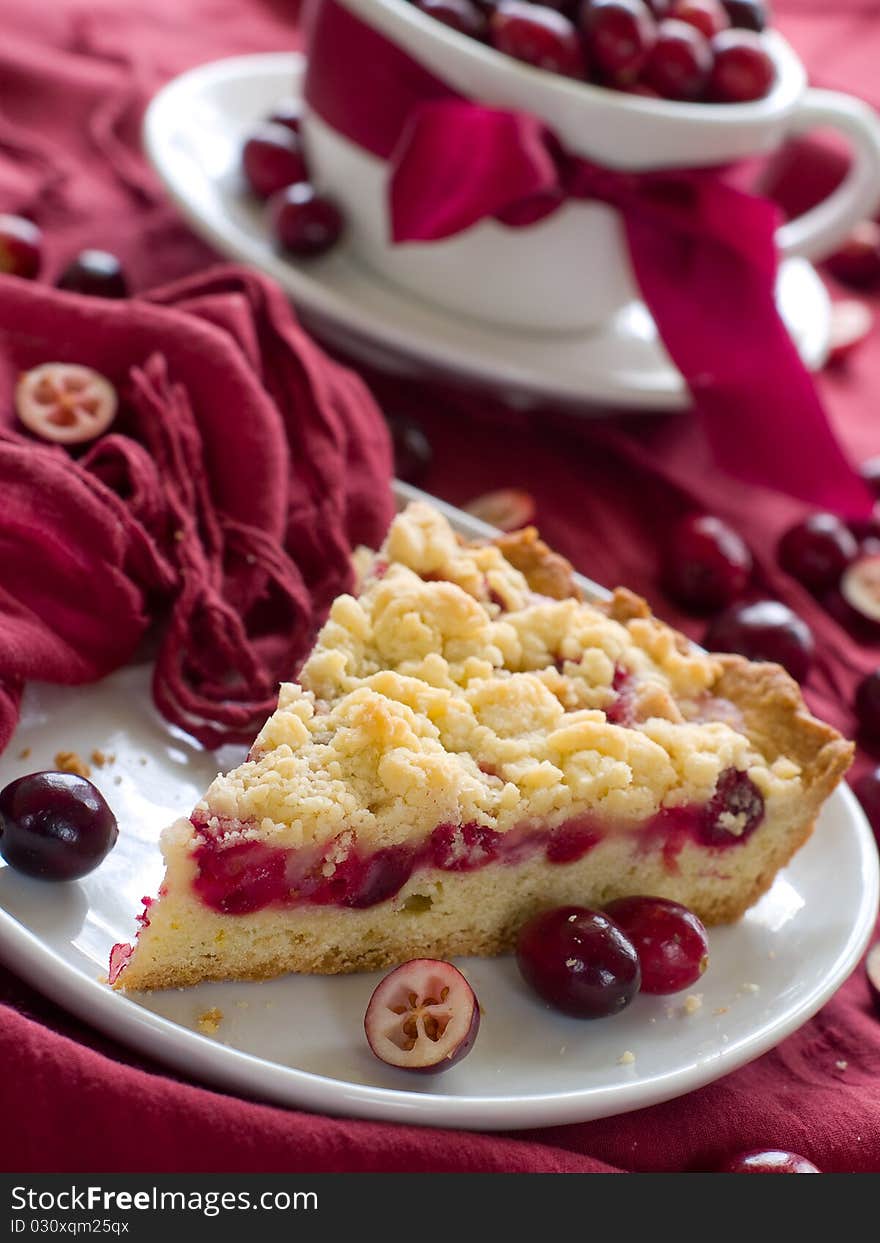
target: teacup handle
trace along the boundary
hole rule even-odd
[[[798,256],[818,260],[833,252],[855,223],[874,214],[880,204],[880,120],[871,107],[850,95],[819,89],[808,89],[794,115],[788,133],[800,133],[823,126],[836,128],[852,141],[853,159],[845,179],[829,197],[802,215],[781,226],[777,232],[777,245],[782,256]]]

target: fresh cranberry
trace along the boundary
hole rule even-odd
[[[38,276],[42,261],[42,251],[43,235],[38,226],[28,219],[16,215],[0,214],[0,274],[8,274],[32,280]]]
[[[874,323],[874,316],[868,305],[860,300],[851,298],[832,302],[829,330],[828,350],[826,358],[826,366],[832,368],[840,367],[846,364],[850,357],[870,336]]]
[[[400,965],[384,977],[371,996],[364,1019],[365,1034],[371,1050],[380,1060],[396,1068],[433,1074],[446,1069],[462,1059],[474,1045],[480,1026],[480,1007],[472,988],[460,971],[450,963],[431,959],[415,959]]]
[[[709,950],[706,930],[696,915],[681,904],[663,898],[647,896],[630,896],[613,901],[604,908],[605,912],[627,935],[636,948],[641,970],[641,989],[643,993],[662,995],[678,992],[695,984],[708,966]]]
[[[731,603],[745,588],[752,570],[752,558],[748,548],[736,531],[717,516],[695,514],[683,516],[670,531],[662,567],[662,582],[664,590],[681,605],[697,612],[710,612]]]
[[[853,785],[853,789],[876,835],[880,838],[880,767],[875,767],[858,778]]]
[[[482,39],[487,32],[487,19],[481,10],[470,0],[415,0],[415,7],[421,11],[462,34],[477,39]]]
[[[388,415],[387,420],[392,439],[395,475],[400,480],[414,484],[421,482],[427,474],[433,458],[433,454],[430,443],[421,426],[412,420],[401,416]]]
[[[819,1169],[805,1157],[784,1150],[753,1150],[748,1152],[740,1153],[729,1159],[720,1167],[719,1173],[742,1174],[813,1174],[820,1173]]]
[[[307,177],[306,165],[299,135],[287,126],[275,123],[265,123],[252,133],[245,142],[242,152],[242,165],[245,176],[251,189],[259,198],[266,199],[292,184],[305,181]]]
[[[859,472],[864,480],[867,482],[874,495],[880,499],[880,454],[864,461],[859,468]]]
[[[730,26],[730,21],[720,0],[677,0],[672,9],[670,16],[693,26],[708,40]]]
[[[826,261],[826,265],[831,274],[842,283],[859,289],[870,290],[880,285],[880,224],[872,219],[866,219],[855,225],[839,248]]]
[[[298,135],[301,129],[302,111],[302,102],[294,97],[289,97],[278,102],[267,119],[270,124],[282,125]]]
[[[300,258],[311,258],[325,253],[337,243],[343,231],[343,218],[337,205],[328,197],[318,194],[310,183],[301,181],[276,192],[269,201],[268,210],[271,231],[282,249]]]
[[[535,520],[535,501],[531,493],[518,489],[500,489],[482,495],[467,503],[462,507],[466,512],[494,527],[506,532],[519,530]]]
[[[501,52],[535,67],[566,76],[582,79],[586,73],[583,50],[574,24],[562,14],[546,6],[528,3],[523,0],[500,0],[489,20],[489,38],[492,46]]]
[[[604,79],[615,85],[628,85],[636,81],[646,63],[656,37],[656,23],[644,0],[589,0],[582,10],[581,23],[591,65],[595,65]]]
[[[764,46],[761,37],[747,30],[729,29],[715,36],[710,45],[715,59],[709,81],[709,96],[713,101],[721,103],[744,103],[763,98],[769,93],[775,79],[775,66]]]
[[[338,868],[343,880],[343,891],[332,901],[356,909],[365,909],[387,900],[397,894],[412,874],[414,860],[413,851],[404,846],[392,846],[375,851],[363,858],[351,854],[352,865],[346,869],[344,864]]]
[[[94,870],[112,849],[118,837],[118,823],[100,791],[87,778],[67,772],[38,772],[15,779],[0,792],[0,854],[12,868],[43,880],[64,881],[79,878]]]
[[[721,0],[731,25],[738,28],[745,29],[758,33],[762,33],[768,25],[768,6],[765,0]]]
[[[880,1015],[880,944],[875,944],[868,953],[865,964],[866,976],[870,995],[875,1011]]]
[[[579,1018],[594,1019],[619,1013],[633,1000],[640,986],[639,960],[635,947],[621,929],[605,915],[582,907],[566,906],[545,911],[532,918],[520,931],[516,951],[518,965],[523,978],[546,1002],[563,1012]]]
[[[854,706],[860,729],[865,736],[874,739],[880,739],[880,668],[864,677],[859,683],[856,690]]]
[[[802,682],[807,678],[815,647],[809,626],[781,601],[762,600],[733,606],[712,621],[703,643],[713,651],[738,653],[752,660],[769,661],[783,665],[797,681]]]
[[[58,288],[83,294],[111,299],[127,298],[129,292],[127,279],[120,261],[115,255],[101,250],[89,249],[80,252],[62,273],[57,282]]]
[[[712,55],[708,42],[698,29],[679,20],[669,19],[660,23],[657,37],[644,71],[644,80],[661,96],[675,100],[696,100],[704,94],[712,66]]]
[[[779,562],[783,569],[812,591],[821,592],[830,589],[838,583],[843,572],[856,556],[858,547],[855,537],[841,519],[832,513],[816,513],[790,528],[779,541],[777,552]]]
[[[729,767],[720,774],[714,794],[700,819],[699,834],[704,843],[713,846],[729,846],[746,841],[763,820],[765,808],[763,796],[747,773]]]

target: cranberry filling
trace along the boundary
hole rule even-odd
[[[392,898],[416,871],[428,867],[451,872],[470,872],[492,863],[516,864],[543,851],[547,862],[562,865],[584,858],[605,837],[601,824],[586,815],[547,830],[525,825],[503,834],[475,822],[439,825],[419,849],[400,844],[364,854],[355,848],[343,852],[339,836],[325,849],[290,851],[249,841],[225,847],[197,824],[202,840],[195,853],[198,873],[193,886],[205,904],[224,914],[247,914],[272,905],[338,905],[362,910]],[[643,850],[660,846],[667,871],[677,872],[677,858],[688,839],[711,848],[726,848],[744,842],[763,820],[765,802],[747,773],[731,768],[721,773],[714,796],[706,806],[667,807],[645,824],[640,835]],[[329,858],[340,855],[331,872],[327,866]]]
[[[627,726],[632,726],[634,719],[634,686],[631,673],[624,667],[616,664],[612,682],[612,689],[616,693],[616,697],[606,710],[606,717],[609,723]]]

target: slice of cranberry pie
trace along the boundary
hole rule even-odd
[[[810,834],[818,811],[850,763],[852,746],[806,710],[797,684],[778,666],[703,653],[652,616],[642,601],[621,590],[605,605],[583,601],[566,562],[546,548],[531,529],[484,544],[463,544],[438,511],[417,502],[396,518],[380,553],[363,557],[360,595],[339,597],[297,682],[282,686],[278,705],[242,766],[216,779],[191,817],[171,825],[162,838],[167,870],[158,898],[145,906],[135,947],[114,947],[110,980],[129,989],[180,986],[211,978],[261,978],[289,971],[334,973],[382,967],[409,958],[498,953],[510,947],[521,924],[540,907],[568,903],[595,907],[630,893],[662,895],[684,903],[709,924],[735,920],[755,901]]]

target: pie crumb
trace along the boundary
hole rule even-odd
[[[686,997],[682,1007],[683,1012],[689,1016],[694,1014],[699,1011],[702,1006],[702,994],[691,994]]]
[[[728,1013],[728,1006],[722,1006],[717,1008],[713,1011],[713,1015],[720,1016]]]
[[[25,760],[29,758],[31,754],[31,748],[28,746],[22,749],[19,754],[18,759]]]
[[[116,757],[112,754],[108,754],[97,748],[91,752],[90,760],[97,767],[103,767],[114,763]]]
[[[617,1060],[618,1065],[631,1065],[636,1061],[634,1053],[629,1050],[625,1050]]]
[[[61,751],[56,753],[53,761],[57,770],[72,773],[87,778],[91,775],[91,768],[76,751]]]
[[[746,982],[741,985],[740,992],[743,993],[756,993],[760,991],[760,986],[754,983]]]
[[[219,1029],[220,1025],[223,1020],[223,1013],[218,1007],[212,1007],[198,1016],[197,1023],[197,1027],[201,1033],[210,1036],[215,1035]]]

